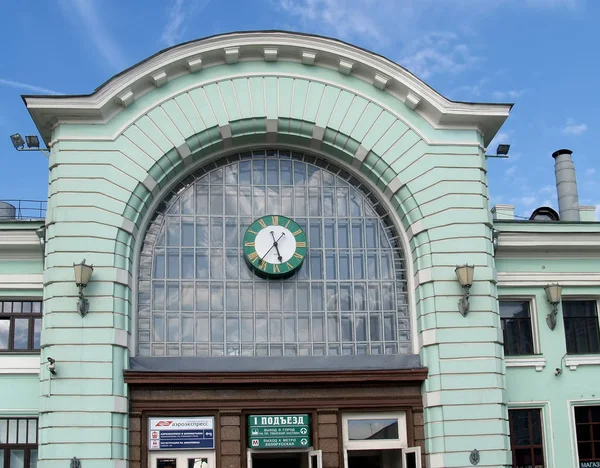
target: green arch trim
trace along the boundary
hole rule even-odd
[[[123,212],[123,217],[131,221],[137,233],[144,227],[142,224],[149,214],[149,210],[154,203],[163,199],[168,193],[168,188],[176,181],[185,180],[185,175],[209,163],[215,155],[222,156],[252,148],[276,147],[293,149],[317,156],[324,156],[341,167],[345,165],[353,166],[360,177],[369,181],[379,189],[378,198],[386,198],[395,209],[402,226],[397,226],[406,233],[414,223],[423,217],[420,209],[409,188],[405,185],[394,192],[388,191],[389,185],[396,175],[389,165],[373,151],[369,151],[361,165],[354,164],[354,151],[360,144],[355,139],[341,147],[325,135],[320,145],[315,145],[312,135],[314,124],[307,122],[289,122],[285,119],[278,119],[276,141],[272,141],[267,130],[266,121],[243,122],[233,122],[231,126],[231,139],[224,139],[218,126],[212,127],[205,132],[187,137],[186,142],[192,143],[194,139],[205,138],[206,144],[192,153],[184,160],[176,149],[172,149],[152,165],[148,172],[156,186],[151,190],[144,182],[140,182],[133,191]],[[409,239],[410,245],[405,246],[406,250],[418,251],[420,247],[413,238]],[[303,129],[296,132],[289,131],[291,127]],[[411,207],[407,214],[404,207]]]

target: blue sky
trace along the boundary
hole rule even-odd
[[[597,0],[35,0],[4,0],[0,25],[0,199],[47,199],[47,160],[41,153],[16,153],[8,139],[11,133],[32,134],[37,132],[19,95],[42,93],[87,94],[116,73],[170,45],[215,34],[237,30],[284,29],[332,36],[368,48],[403,65],[450,99],[489,102],[515,102],[515,107],[490,150],[500,141],[512,144],[510,160],[489,160],[490,202],[516,204],[518,216],[527,216],[540,205],[556,206],[552,152],[563,147],[573,150],[578,179],[580,204],[595,205],[600,220],[600,150],[592,139],[600,127],[600,94],[597,90],[600,7]]]

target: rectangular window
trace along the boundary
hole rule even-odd
[[[37,468],[38,453],[37,446],[38,442],[37,437],[38,430],[37,425],[37,419],[33,418],[0,418],[0,467]]]
[[[21,352],[36,351],[40,349],[40,339],[42,315],[42,301],[9,301],[5,300],[0,302],[0,352]]]
[[[513,468],[545,468],[543,449],[541,409],[515,409],[509,411],[510,439],[513,460],[512,465]]]
[[[600,335],[597,308],[597,301],[593,300],[563,300],[562,305],[567,351],[570,354],[577,354],[600,353]]]
[[[575,413],[576,431],[579,462],[595,462],[600,463],[600,406],[587,406],[583,407],[575,407]]]
[[[529,301],[518,301],[500,300],[499,306],[504,342],[505,355],[509,356],[514,355],[529,355],[534,353],[532,326]]]

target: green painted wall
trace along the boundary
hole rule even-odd
[[[135,249],[150,213],[150,206],[168,193],[170,186],[217,154],[271,144],[317,152],[357,171],[361,177],[372,182],[392,205],[407,237],[406,251],[414,271],[414,302],[422,363],[429,367],[430,377],[424,387],[427,451],[431,466],[464,467],[473,446],[481,449],[485,466],[505,466],[509,459],[501,348],[495,299],[494,265],[485,160],[480,135],[472,130],[437,130],[393,96],[355,78],[331,70],[292,63],[249,62],[213,67],[180,77],[138,99],[104,125],[59,125],[55,130],[51,157],[47,231],[43,355],[70,360],[61,379],[52,380],[52,396],[41,401],[40,468],[57,468],[73,456],[81,457],[86,468],[116,466],[127,457],[127,389],[120,378],[129,354],[127,340],[135,314],[131,307]],[[85,295],[90,298],[91,312],[84,320],[74,313],[77,290],[72,280],[72,265],[83,257],[96,268]],[[463,319],[455,306],[461,293],[453,272],[456,264],[477,263],[476,281],[472,289],[471,313]],[[99,423],[91,427],[75,416],[93,410]],[[276,125],[276,136],[273,142],[267,133],[272,120]],[[473,360],[484,347],[490,359]],[[49,385],[48,374],[41,372],[42,389]]]
[[[537,356],[510,356],[509,362],[519,362],[530,357],[546,359],[545,367],[539,371],[532,367],[513,367],[507,363],[506,376],[506,397],[509,408],[542,407],[542,411],[546,460],[548,468],[578,467],[575,438],[573,405],[600,405],[600,379],[598,375],[598,365],[580,365],[572,370],[567,364],[576,356],[567,354],[562,309],[559,305],[556,329],[550,330],[546,323],[546,317],[551,311],[551,306],[547,300],[544,289],[544,285],[556,282],[563,285],[562,299],[588,299],[597,300],[600,296],[600,284],[595,279],[600,272],[600,255],[595,247],[578,245],[580,235],[600,236],[600,223],[527,223],[506,221],[494,224],[499,231],[500,246],[496,261],[499,281],[498,287],[499,297],[518,297],[530,300],[533,305],[533,331],[539,338],[540,349]],[[502,236],[519,236],[523,239],[531,239],[537,233],[538,243],[547,242],[547,247],[534,246],[529,248],[502,247]],[[519,274],[520,285],[514,283],[506,284],[509,280],[503,273]],[[600,363],[600,355],[582,355],[587,358],[597,357]],[[562,372],[556,375],[556,369]]]
[[[40,393],[40,384],[38,375],[32,374],[1,374],[0,379],[0,415],[1,417],[12,416],[20,416],[37,415],[39,406]]]

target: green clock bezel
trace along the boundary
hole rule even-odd
[[[249,226],[244,235],[242,242],[245,260],[255,273],[262,277],[281,278],[291,276],[301,267],[307,252],[306,241],[306,235],[300,226],[293,220],[284,216],[276,215],[266,215],[256,220]],[[255,241],[257,234],[265,227],[263,226],[278,225],[284,227],[294,234],[296,242],[296,250],[291,259],[284,263],[280,264],[272,264],[267,262],[261,261],[255,248]]]

